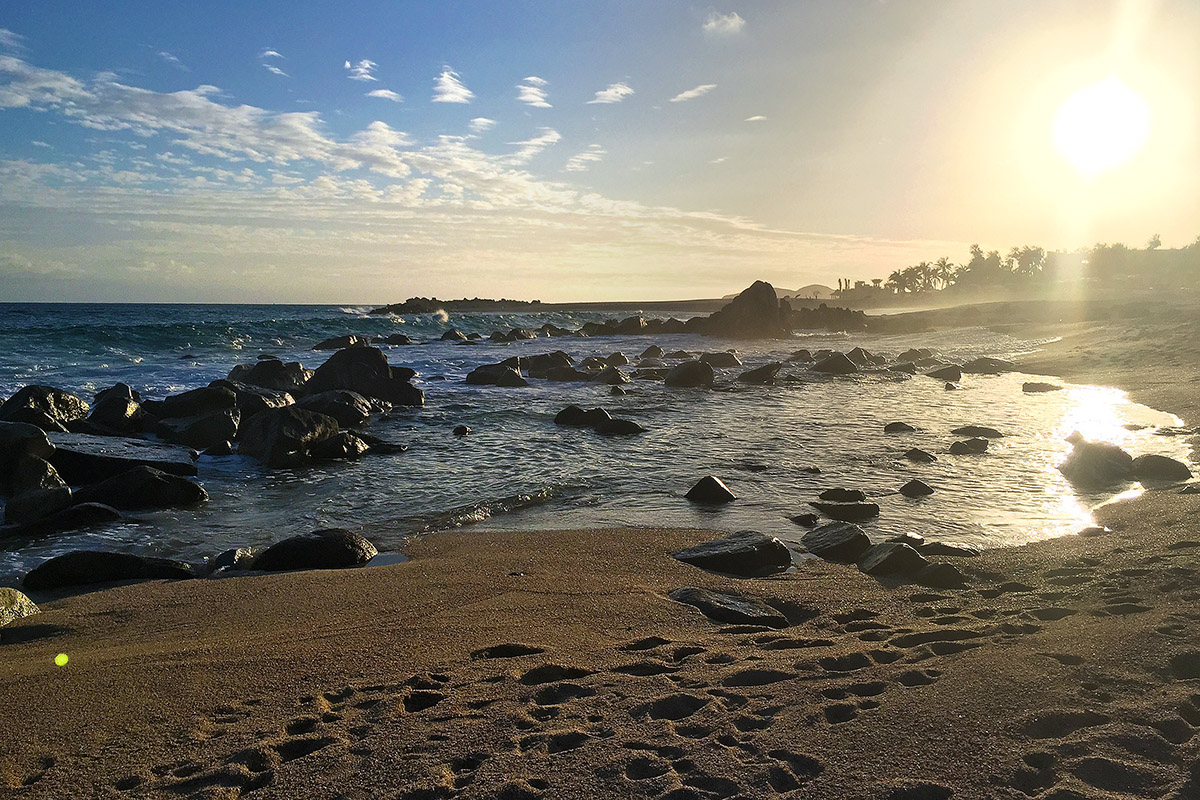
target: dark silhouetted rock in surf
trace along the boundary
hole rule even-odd
[[[738,381],[743,383],[761,385],[773,383],[775,379],[782,367],[782,362],[772,362],[760,367],[744,372],[738,376]]]
[[[6,491],[6,487],[11,483],[14,471],[17,467],[19,460],[27,456],[34,457],[49,461],[52,457],[55,449],[44,430],[32,424],[0,421],[0,492]]]
[[[47,489],[55,489],[66,485],[52,464],[40,457],[21,453],[11,463],[11,469],[7,472],[0,470],[0,494],[7,493],[14,497],[31,492]]]
[[[885,425],[884,430],[885,433],[896,433],[913,432],[917,429],[913,426],[903,422],[892,422]]]
[[[748,577],[759,577],[787,570],[791,565],[791,555],[787,548],[779,539],[754,531],[741,531],[672,553],[676,559],[707,570]]]
[[[656,345],[651,345],[644,350],[638,357],[642,359],[649,358],[663,359],[666,356],[662,348]]]
[[[462,437],[470,435],[472,433],[472,429],[468,426],[464,425],[459,425],[454,428],[452,432],[454,436]]]
[[[933,351],[927,348],[913,348],[900,353],[897,357],[897,362],[915,362],[925,360],[934,357]]]
[[[814,513],[804,513],[790,516],[789,520],[798,525],[805,527],[812,528],[817,526],[819,522],[819,516]]]
[[[916,548],[923,556],[975,557],[981,556],[981,551],[977,548],[962,543],[933,541],[924,543]]]
[[[59,389],[42,385],[28,385],[18,391],[0,406],[0,421],[28,423],[48,431],[60,431],[65,429],[67,423],[85,419],[89,411],[89,405],[77,396]]]
[[[814,371],[826,374],[834,374],[838,375],[858,373],[859,367],[844,354],[839,352],[836,352],[812,365],[810,368]]]
[[[663,358],[667,360],[693,360],[693,355],[687,351],[680,350],[664,353]]]
[[[352,347],[366,346],[369,344],[368,340],[357,335],[352,334],[331,338],[323,341],[311,347],[314,351],[337,350]]]
[[[587,411],[576,405],[570,405],[558,413],[554,420],[555,424],[562,426],[577,427],[588,427],[592,424]]]
[[[275,359],[261,360],[254,365],[237,365],[229,372],[228,380],[289,393],[294,397],[304,389],[308,380],[312,377],[315,371],[304,368],[298,361],[285,363]]]
[[[505,364],[490,364],[480,366],[471,371],[466,377],[465,382],[469,385],[510,385],[527,386],[518,368]]]
[[[192,390],[176,395],[166,397],[163,401],[155,406],[155,415],[161,419],[191,417],[225,409],[235,408],[237,404],[236,394],[228,388],[208,386]]]
[[[170,474],[186,476],[196,475],[196,451],[184,447],[142,440],[95,436],[71,433],[53,433],[49,438],[56,448],[50,460],[67,484],[76,485],[99,482],[139,466],[148,466]]]
[[[702,478],[688,491],[685,497],[694,502],[708,504],[718,504],[733,501],[736,497],[723,481],[715,476],[710,475]]]
[[[988,439],[979,437],[966,440],[953,442],[949,448],[949,453],[956,455],[964,455],[981,454],[987,451],[989,443]]]
[[[361,426],[369,420],[372,410],[370,402],[364,397],[356,392],[345,390],[331,390],[326,392],[305,396],[296,404],[301,408],[331,417],[336,420],[340,428],[353,428]]]
[[[899,493],[904,496],[910,498],[922,497],[933,493],[934,491],[929,485],[918,479],[912,479],[899,489]]]
[[[239,453],[256,459],[268,467],[279,468],[299,465],[307,459],[309,450],[318,443],[334,436],[339,432],[338,422],[331,417],[294,406],[290,406],[263,412],[253,417],[242,427]],[[367,348],[355,348],[338,352],[356,352]]]
[[[608,366],[592,378],[592,382],[609,385],[617,385],[631,383],[630,377],[614,366]]]
[[[728,304],[704,320],[703,331],[710,335],[744,339],[761,338],[782,338],[791,334],[790,305],[782,304],[771,284],[761,281],[756,281]]]
[[[371,343],[378,344],[382,344],[400,346],[405,346],[418,344],[415,340],[405,334],[397,333],[386,336],[381,336],[373,339]]]
[[[160,420],[155,428],[155,433],[161,438],[169,442],[199,450],[203,450],[225,441],[230,441],[236,438],[241,420],[241,411],[236,408],[226,408],[188,417],[174,417]]]
[[[127,553],[81,550],[54,557],[36,567],[25,576],[23,584],[26,589],[35,591],[50,590],[68,587],[136,580],[175,579],[187,579],[197,577],[191,565],[184,562],[160,558],[143,557]]]
[[[610,418],[610,419],[602,421],[595,425],[595,430],[599,433],[607,435],[631,435],[646,432],[645,428],[633,421],[624,419]]]
[[[948,382],[955,383],[961,381],[962,375],[962,371],[960,367],[952,365],[933,370],[924,374],[930,377]]]
[[[615,367],[628,365],[632,362],[624,353],[616,352],[604,359],[605,364],[610,367]]]
[[[305,394],[309,395],[339,389],[357,392],[365,397],[405,406],[420,406],[424,404],[423,393],[409,382],[415,373],[411,368],[390,366],[384,353],[377,348],[366,346],[339,350],[317,369],[305,386]]]
[[[879,514],[879,506],[874,503],[857,502],[841,503],[812,501],[809,504],[825,515],[833,519],[848,522],[858,522],[876,518]]]
[[[227,389],[234,393],[237,407],[241,414],[241,419],[244,420],[262,411],[287,406],[295,402],[294,398],[289,392],[282,390],[270,389],[245,382],[223,379],[210,382],[209,387]]]
[[[1190,479],[1193,475],[1187,465],[1175,459],[1160,455],[1148,454],[1134,458],[1132,464],[1133,477],[1138,481],[1147,482],[1182,482]]]
[[[902,362],[887,367],[889,372],[900,373],[911,375],[917,374],[917,368],[912,362]]]
[[[742,365],[742,361],[735,353],[727,352],[715,352],[702,354],[698,360],[715,368],[730,368]]]
[[[216,457],[223,457],[232,455],[234,453],[232,442],[228,441],[224,441],[215,444],[205,449],[201,454],[205,456]]]
[[[98,391],[94,396],[94,401],[93,405],[101,402],[111,397],[115,397],[140,402],[142,398],[139,392],[123,382],[118,382],[111,387]]]
[[[825,490],[818,495],[819,499],[834,502],[862,502],[866,500],[866,494],[860,490],[854,490],[838,487]]]
[[[711,365],[702,361],[695,360],[683,362],[670,369],[664,377],[665,385],[671,387],[695,388],[700,387],[711,387],[715,379],[715,374]]]
[[[987,426],[967,425],[950,430],[952,434],[971,437],[994,438],[1002,438],[1006,435],[998,430]]]
[[[717,622],[733,624],[759,625],[776,628],[788,628],[788,620],[781,612],[759,599],[717,592],[694,587],[685,587],[672,591],[668,596],[674,601],[695,607],[705,616]]]
[[[884,542],[870,547],[861,554],[857,562],[859,569],[864,573],[877,576],[892,576],[909,577],[922,569],[930,563],[909,545],[896,542]]]
[[[1075,434],[1073,438],[1073,448],[1064,461],[1058,466],[1058,470],[1071,482],[1079,486],[1101,488],[1125,482],[1133,478],[1134,461],[1131,455],[1118,446],[1104,442],[1090,442]]]
[[[188,506],[208,500],[208,494],[199,484],[184,477],[169,474],[147,466],[138,466],[126,472],[77,490],[74,496],[75,502],[93,502],[124,510]]]
[[[936,461],[937,457],[933,454],[919,448],[913,448],[905,452],[904,457],[909,460],[918,463],[930,463]]]
[[[47,517],[68,508],[72,503],[72,490],[64,485],[30,491],[9,498],[4,508],[4,522],[9,525],[22,525]]]
[[[1062,386],[1055,384],[1043,382],[1024,382],[1022,385],[1022,391],[1025,393],[1044,393],[1062,390]]]
[[[346,431],[342,431],[313,445],[309,450],[309,456],[314,459],[323,460],[356,459],[361,457],[369,451],[369,445],[362,439],[353,433]]]
[[[378,553],[374,545],[362,536],[344,529],[326,529],[285,539],[267,548],[254,560],[253,570],[272,571],[318,569],[340,569],[364,564]]]
[[[142,431],[147,420],[147,415],[138,401],[114,394],[110,394],[97,401],[92,408],[88,421],[102,429],[117,434],[132,434]]]
[[[866,534],[856,525],[845,522],[834,522],[817,527],[804,535],[800,541],[808,551],[826,560],[850,563],[856,562],[862,552],[870,546],[870,541]]]
[[[468,338],[462,332],[457,329],[453,328],[444,332],[439,338],[440,341],[464,341]]]
[[[979,357],[963,364],[960,371],[969,374],[999,374],[1013,371],[1017,368],[1013,362],[992,357]]]

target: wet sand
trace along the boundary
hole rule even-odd
[[[0,787],[11,797],[420,798],[794,797],[835,799],[1200,797],[1200,496],[1158,491],[1103,508],[1097,518],[1112,531],[993,551],[955,562],[969,577],[966,590],[933,590],[878,581],[849,567],[809,559],[782,577],[745,580],[709,574],[671,559],[671,551],[712,537],[701,531],[637,530],[435,534],[412,542],[407,563],[374,569],[133,585],[42,603],[43,613],[6,627],[0,635]],[[1137,400],[1200,423],[1200,339],[1194,319],[1143,317],[1140,321],[1046,327],[1065,338],[1028,360],[1027,371],[1123,387]],[[783,601],[793,624],[779,630],[717,624],[666,595],[686,585]],[[71,658],[66,668],[53,665],[60,651]]]

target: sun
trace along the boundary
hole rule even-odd
[[[1148,105],[1141,95],[1116,77],[1111,77],[1078,90],[1065,100],[1055,115],[1052,132],[1054,144],[1061,155],[1085,177],[1092,178],[1121,166],[1134,157],[1145,145],[1150,133],[1151,112]]]

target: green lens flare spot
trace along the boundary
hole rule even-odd
[[[69,659],[66,653],[59,653],[54,657],[54,662],[58,667],[62,667],[67,665]]]

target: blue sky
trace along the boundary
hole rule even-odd
[[[186,3],[142,2],[7,4],[0,10],[0,299],[382,302],[414,295],[497,295],[568,299],[650,299],[725,294],[761,277],[783,286],[879,276],[915,261],[964,257],[970,241],[996,247],[1030,243],[1069,248],[1101,241],[1143,242],[1156,231],[1168,246],[1190,242],[1200,215],[1196,42],[1200,40],[1200,9],[1192,2],[924,2],[500,2]],[[1070,92],[1114,73],[1148,100],[1154,122],[1147,146],[1129,164],[1100,177],[1077,175],[1050,144],[1049,121]]]

